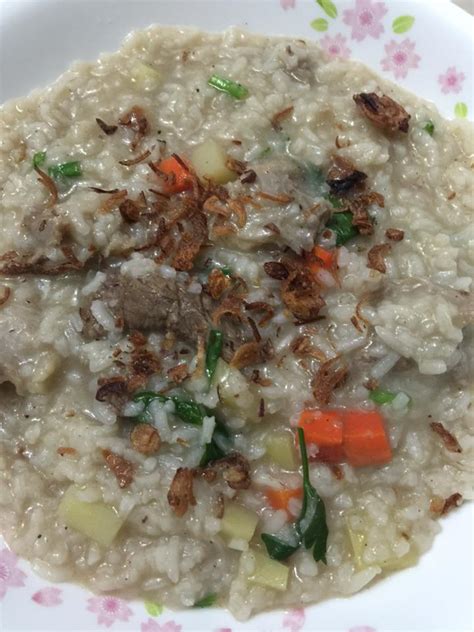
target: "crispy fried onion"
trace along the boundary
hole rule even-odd
[[[374,192],[364,194],[360,194],[350,199],[348,207],[353,216],[352,219],[352,224],[358,228],[358,232],[363,235],[372,235],[374,231],[373,222],[368,213],[368,207],[373,204],[376,204],[382,208],[384,208],[385,203],[384,198],[381,194]]]
[[[63,247],[62,251],[65,257],[65,261],[59,263],[51,261],[48,257],[40,256],[35,259],[35,255],[27,253],[21,255],[15,251],[10,251],[0,256],[0,260],[3,264],[0,269],[0,274],[13,276],[25,274],[37,274],[51,276],[55,276],[67,272],[80,270],[84,267],[85,263],[78,260],[72,251],[69,247]]]
[[[128,196],[128,192],[125,188],[124,190],[119,190],[115,192],[106,199],[102,203],[99,207],[98,212],[102,214],[110,213],[114,209]]]
[[[282,128],[281,123],[286,119],[292,114],[294,110],[294,106],[289,106],[275,114],[271,119],[271,125],[275,131],[280,131]]]
[[[289,272],[287,268],[283,263],[275,261],[270,261],[264,263],[263,267],[266,274],[270,277],[274,279],[281,280],[287,279],[289,275]]]
[[[96,400],[100,402],[105,402],[111,404],[119,412],[128,400],[129,393],[127,379],[123,376],[113,376],[108,378],[99,378],[98,383],[99,388],[96,393]]]
[[[193,268],[194,261],[200,250],[208,238],[207,217],[202,213],[198,211],[192,214],[188,221],[189,226],[182,236],[177,248],[177,252],[172,262],[172,266],[177,270],[182,271],[187,271]]]
[[[134,464],[123,457],[107,449],[102,449],[102,455],[107,465],[117,479],[120,488],[125,488],[129,486],[133,480],[134,469]]]
[[[329,403],[333,390],[343,384],[347,378],[349,370],[343,358],[337,356],[325,362],[319,368],[312,381],[312,387],[314,396],[318,403],[325,405]]]
[[[386,273],[386,264],[384,258],[387,253],[391,250],[390,244],[379,244],[372,247],[369,251],[367,256],[368,260],[367,267],[378,271],[382,273]]]
[[[174,512],[178,517],[182,517],[187,511],[190,505],[195,507],[196,501],[193,491],[193,478],[194,474],[192,469],[186,468],[178,468],[176,472],[167,495],[168,502]]]
[[[231,171],[238,174],[238,175],[242,175],[247,169],[247,163],[235,159],[231,157],[228,157],[226,161],[226,167]]]
[[[118,127],[117,125],[110,125],[106,123],[101,119],[96,117],[96,121],[101,130],[107,135],[111,135],[115,133],[117,131]]]
[[[140,217],[142,213],[147,207],[147,203],[145,195],[143,191],[142,191],[136,200],[134,200],[127,198],[119,204],[119,209],[120,213],[125,221],[133,223],[139,221]]]
[[[324,300],[320,295],[320,288],[314,277],[309,270],[302,268],[291,271],[287,279],[283,282],[281,292],[283,301],[285,305],[294,316],[301,322],[309,322],[317,318],[320,311],[325,304]]]
[[[132,150],[135,150],[149,130],[149,125],[143,109],[139,106],[135,105],[119,119],[119,124],[130,129],[134,132],[134,135],[131,144]]]
[[[212,321],[215,326],[218,326],[221,320],[224,316],[228,316],[243,322],[242,308],[243,304],[242,298],[235,296],[228,296],[222,301],[212,313]]]
[[[38,181],[50,192],[49,206],[52,207],[56,205],[58,201],[58,191],[55,183],[53,179],[39,168],[38,166],[34,166],[34,169],[38,175]]]
[[[290,344],[290,348],[294,355],[301,358],[307,357],[311,357],[316,359],[322,363],[326,362],[326,356],[318,347],[314,346],[309,335],[301,334],[294,339]]]
[[[273,347],[268,339],[265,343],[254,341],[245,343],[236,350],[230,362],[231,366],[240,369],[256,364],[262,363],[272,358],[274,354]]]
[[[1,307],[6,304],[9,299],[11,295],[11,288],[7,286],[3,286],[2,288],[2,292],[0,296],[0,307]]]
[[[161,439],[157,430],[151,424],[141,423],[135,426],[131,433],[130,438],[132,446],[134,449],[142,454],[148,455],[153,454],[158,452],[161,446]]]
[[[260,320],[258,321],[258,325],[263,327],[271,320],[274,314],[274,309],[270,304],[263,301],[256,301],[249,303],[245,303],[245,309],[249,311],[257,311],[264,312],[264,314]]]
[[[181,363],[171,368],[167,371],[167,375],[170,380],[176,384],[179,384],[186,380],[189,376],[188,368],[186,363]]]
[[[462,504],[463,500],[463,496],[457,492],[449,496],[448,498],[444,499],[438,496],[436,496],[431,500],[430,505],[430,511],[441,516],[445,515]]]
[[[151,150],[146,149],[142,154],[141,154],[133,158],[124,160],[120,160],[119,163],[123,166],[127,166],[127,167],[136,165],[148,158],[151,154]]]
[[[226,275],[219,268],[214,268],[209,275],[207,285],[207,290],[212,298],[215,300],[219,300],[225,291],[230,287],[231,283],[231,279]]]
[[[201,476],[210,483],[215,480],[220,471],[224,479],[230,488],[237,490],[248,489],[251,483],[250,470],[250,466],[248,460],[239,453],[235,452],[228,455],[220,459],[211,462],[203,469],[197,469],[196,474]]]
[[[337,155],[333,157],[333,163],[328,172],[326,182],[330,188],[332,194],[337,195],[345,195],[358,185],[362,184],[367,179],[367,174],[356,169],[354,165],[347,159]]]
[[[373,123],[377,126],[393,132],[396,131],[407,133],[409,129],[409,121],[411,117],[401,105],[386,95],[379,96],[375,93],[361,93],[353,96],[354,101],[363,114]]]
[[[393,241],[398,242],[404,239],[404,231],[400,229],[392,228],[390,228],[386,230],[385,235],[389,240]]]
[[[446,448],[450,452],[457,453],[461,453],[462,449],[456,437],[452,434],[444,427],[442,423],[438,422],[431,422],[430,425],[431,429],[441,438]]]

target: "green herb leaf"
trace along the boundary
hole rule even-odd
[[[143,402],[147,408],[151,401],[157,399],[164,403],[170,399],[162,394],[157,393],[153,391],[143,391],[136,393],[133,397],[133,402]]]
[[[337,17],[338,13],[337,9],[334,3],[330,0],[315,0],[317,1],[317,3],[330,18],[334,19]]]
[[[201,426],[203,422],[204,417],[212,415],[212,413],[206,407],[191,400],[182,398],[177,396],[169,397],[163,395],[152,391],[145,391],[134,394],[133,401],[138,402],[143,402],[145,406],[145,412],[152,400],[157,399],[163,403],[172,400],[175,405],[175,415],[185,422],[194,425]]]
[[[268,148],[264,149],[258,157],[259,159],[264,158],[271,154],[272,152],[272,148],[270,147],[266,147]]]
[[[397,34],[401,34],[406,32],[411,29],[415,21],[415,17],[408,15],[403,15],[393,20],[392,24],[392,28],[393,32]]]
[[[52,166],[48,170],[48,174],[52,177],[56,179],[60,177],[80,177],[82,174],[82,170],[79,160]]]
[[[218,90],[226,93],[235,98],[239,100],[245,99],[249,94],[249,90],[244,86],[238,83],[226,78],[224,78],[214,74],[208,79],[208,84]]]
[[[323,197],[328,194],[328,189],[323,171],[317,166],[308,162],[308,163],[301,165],[303,182],[305,187],[310,194],[316,197]]]
[[[428,121],[427,121],[423,129],[431,136],[433,136],[435,128],[434,123],[430,120]]]
[[[309,477],[309,467],[303,428],[298,428],[298,434],[301,456],[303,471],[303,505],[300,517],[297,523],[297,529],[300,534],[305,548],[309,549],[314,546],[313,555],[315,561],[322,561],[326,564],[326,558],[328,531],[325,508],[324,502],[311,484]]]
[[[370,400],[380,405],[383,405],[391,402],[395,399],[396,395],[395,393],[386,390],[380,389],[375,389],[370,392],[369,397]]]
[[[206,608],[210,607],[214,605],[217,599],[217,595],[211,593],[196,602],[193,607],[196,608]]]
[[[349,211],[344,212],[334,213],[326,226],[336,234],[336,245],[340,246],[359,234],[356,227],[352,225],[352,213]]]
[[[205,360],[207,378],[211,381],[215,372],[217,364],[221,354],[223,343],[223,335],[221,331],[212,329],[209,334],[206,350],[206,362]]]
[[[319,18],[314,20],[310,22],[310,26],[314,29],[319,32],[324,32],[328,30],[328,24],[327,20],[323,18]]]
[[[45,162],[46,158],[46,151],[42,151],[34,154],[32,161],[33,167],[40,167]]]
[[[291,544],[271,534],[265,533],[261,534],[261,538],[265,545],[268,555],[273,559],[280,561],[285,560],[298,550],[301,544],[302,543],[298,540],[296,544]]]
[[[150,616],[155,617],[159,616],[163,611],[164,610],[163,606],[157,603],[149,601],[145,601],[144,604],[145,608],[147,612]]]
[[[468,107],[466,103],[462,102],[458,102],[455,106],[454,111],[456,117],[459,118],[467,118],[468,114]]]

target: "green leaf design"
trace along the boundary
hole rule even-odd
[[[415,19],[413,16],[408,15],[400,16],[393,21],[392,26],[393,31],[397,34],[401,34],[406,32],[411,29],[414,23]]]
[[[146,610],[149,615],[153,617],[157,617],[162,613],[164,609],[163,606],[157,603],[149,601],[145,601],[144,604]]]
[[[334,19],[337,17],[338,13],[337,9],[334,3],[330,0],[315,0],[317,1],[317,3],[330,18]]]
[[[454,111],[456,117],[459,118],[467,118],[468,114],[468,107],[466,103],[462,102],[458,102],[455,106]]]
[[[320,18],[321,19],[316,19],[314,20],[310,23],[311,27],[315,29],[316,31],[321,32],[327,31],[328,27],[328,23],[326,19]]]

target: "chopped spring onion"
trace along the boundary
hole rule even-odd
[[[324,503],[309,480],[309,467],[304,432],[303,428],[298,428],[298,434],[303,471],[303,504],[300,516],[295,525],[295,530],[298,538],[296,543],[291,543],[280,539],[276,536],[268,534],[262,534],[262,539],[266,547],[269,556],[274,559],[279,560],[285,559],[295,552],[302,544],[308,549],[313,548],[313,556],[316,561],[322,561],[326,564],[326,557],[328,530]]]
[[[377,388],[371,391],[369,395],[369,399],[377,404],[382,405],[392,402],[395,399],[396,395],[395,393],[385,390]]]
[[[326,226],[336,234],[336,246],[340,246],[359,234],[356,227],[352,225],[352,213],[348,211],[344,212],[334,213]]]
[[[430,120],[428,121],[427,121],[423,129],[431,136],[433,136],[435,128],[434,123]]]
[[[217,595],[212,593],[211,593],[196,602],[195,603],[193,607],[196,608],[206,608],[210,607],[214,605],[217,599]]]
[[[206,351],[206,374],[210,381],[212,380],[217,364],[219,358],[221,354],[223,343],[223,334],[218,330],[212,329],[209,334]]]
[[[34,154],[32,161],[33,167],[38,167],[45,163],[46,157],[46,153],[45,151],[41,151]]]
[[[226,93],[235,98],[239,100],[245,99],[249,94],[249,92],[247,88],[239,83],[233,81],[219,76],[214,74],[208,79],[208,84],[218,90]]]
[[[82,174],[82,170],[81,165],[79,161],[73,161],[49,167],[48,172],[49,175],[54,178],[65,177],[80,177]]]
[[[323,198],[330,202],[333,207],[338,209],[343,208],[344,205],[340,198],[337,197],[330,193],[326,193],[328,194],[323,195]]]

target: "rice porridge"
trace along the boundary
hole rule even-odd
[[[154,600],[173,608],[221,605],[242,620],[264,609],[302,605],[356,592],[390,572],[416,564],[440,529],[440,518],[473,496],[473,415],[472,411],[474,226],[472,126],[442,119],[434,107],[382,79],[357,62],[327,60],[318,47],[306,41],[258,36],[235,30],[212,35],[192,30],[154,27],[131,34],[120,51],[92,63],[77,63],[53,85],[0,108],[1,233],[0,244],[0,531],[13,550],[31,561],[34,569],[51,581],[78,581],[95,592]]]

